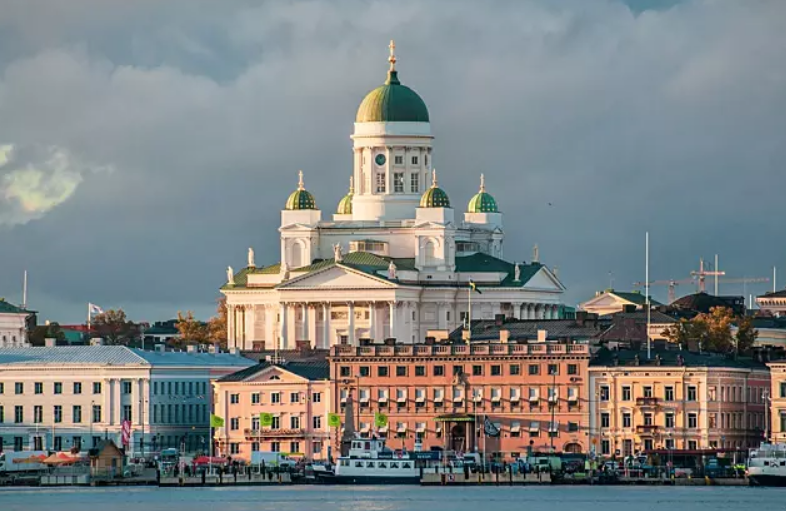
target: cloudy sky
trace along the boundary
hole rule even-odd
[[[0,296],[19,302],[23,269],[30,271],[30,305],[52,320],[83,321],[88,300],[106,307],[123,307],[134,319],[167,319],[180,309],[210,315],[227,265],[243,266],[247,246],[255,246],[258,264],[276,261],[278,215],[302,168],[324,214],[332,213],[351,171],[351,133],[355,111],[364,94],[385,79],[388,40],[396,39],[401,81],[417,90],[429,106],[436,140],[434,164],[454,204],[462,208],[476,188],[481,171],[506,216],[506,259],[530,260],[532,244],[539,243],[542,261],[558,267],[572,305],[609,286],[610,271],[619,290],[644,277],[644,231],[651,232],[651,278],[685,278],[702,258],[720,254],[721,267],[734,276],[770,276],[773,264],[781,268],[786,283],[786,200],[786,3],[782,0],[572,0],[479,2],[466,0],[325,1],[75,0],[63,1],[0,0]],[[742,294],[742,286],[727,285],[721,291]],[[747,293],[767,290],[765,285],[747,286]]]

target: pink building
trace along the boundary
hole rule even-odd
[[[330,435],[327,417],[332,399],[328,363],[324,361],[286,362],[278,364],[264,362],[224,377],[213,383],[214,391],[215,414],[224,419],[224,427],[214,429],[214,439],[217,454],[250,461],[252,451],[269,451],[286,453],[296,458],[304,457],[311,460],[327,460]],[[262,426],[261,413],[271,413],[272,424]]]

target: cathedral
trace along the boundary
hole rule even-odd
[[[394,45],[391,41],[388,73],[384,83],[367,94],[358,107],[353,134],[354,162],[347,195],[339,201],[332,218],[324,218],[316,196],[307,190],[302,171],[295,191],[290,194],[281,213],[279,262],[265,266],[255,264],[253,249],[249,249],[247,266],[236,272],[230,267],[221,292],[226,296],[228,311],[228,347],[244,350],[292,349],[303,341],[320,350],[338,344],[358,345],[364,338],[377,343],[389,338],[401,343],[420,343],[428,336],[440,339],[470,319],[490,319],[500,314],[521,319],[557,319],[561,315],[560,298],[565,289],[554,272],[539,262],[536,247],[532,261],[515,263],[504,259],[503,215],[480,174],[479,190],[467,203],[463,212],[456,212],[447,192],[440,187],[433,161],[430,115],[424,99],[400,81]]]

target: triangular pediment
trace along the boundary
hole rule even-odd
[[[614,294],[610,293],[604,293],[581,304],[582,308],[590,307],[599,308],[619,307],[620,309],[624,305],[632,304],[632,302],[625,300]]]
[[[279,286],[279,289],[312,289],[316,288],[325,289],[388,289],[398,287],[393,283],[388,281],[380,277],[376,277],[352,268],[337,264],[323,269],[300,276],[285,283]]]
[[[299,375],[293,373],[281,367],[272,365],[264,368],[257,372],[243,379],[243,382],[266,383],[276,384],[285,383],[300,383],[308,380],[307,379]]]
[[[550,291],[564,291],[565,289],[561,282],[544,266],[543,266],[525,283],[524,288],[527,288]]]

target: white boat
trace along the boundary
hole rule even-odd
[[[381,438],[367,438],[357,437],[351,441],[348,456],[343,456],[338,459],[333,472],[314,471],[314,475],[322,483],[348,484],[418,484],[421,479],[421,469],[432,467],[440,462],[442,453],[438,451],[414,452],[409,452],[401,450],[391,450],[385,446],[385,440]]]
[[[786,486],[786,444],[776,444],[762,443],[760,447],[755,449],[750,450],[747,462],[747,473],[748,479],[751,485],[760,486]]]

